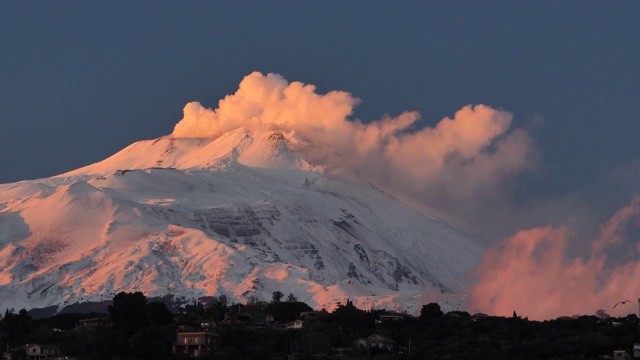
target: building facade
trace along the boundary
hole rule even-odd
[[[185,354],[194,357],[198,357],[210,355],[212,354],[217,345],[218,335],[214,333],[206,331],[191,331],[184,329],[179,329],[177,335],[177,339],[173,346],[173,354]]]
[[[39,360],[43,359],[50,358],[60,355],[60,351],[58,347],[50,345],[40,344],[29,344],[24,347],[24,349],[27,355],[28,359],[33,360]]]

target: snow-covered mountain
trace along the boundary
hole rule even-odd
[[[476,265],[487,246],[479,239],[413,208],[357,177],[325,172],[322,167],[307,162],[300,153],[293,151],[281,132],[273,130],[255,133],[240,128],[213,139],[163,137],[133,144],[104,161],[51,178],[0,185],[0,303],[3,307],[30,308],[109,299],[119,291],[142,291],[148,296],[176,295],[192,298],[224,294],[233,301],[244,301],[252,296],[269,301],[274,290],[293,295],[315,307],[331,309],[348,298],[361,308],[382,307],[416,311],[425,301],[461,290],[465,285],[465,273]],[[453,307],[459,298],[450,300]]]

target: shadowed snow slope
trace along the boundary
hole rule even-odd
[[[268,301],[273,291],[289,293],[317,308],[331,309],[348,298],[361,307],[383,307],[416,312],[426,299],[446,295],[464,288],[464,273],[476,265],[486,247],[480,240],[434,218],[425,216],[371,185],[353,178],[327,174],[290,150],[281,132],[272,131],[255,134],[240,128],[214,139],[185,139],[168,137],[135,143],[104,161],[52,178],[0,185],[0,303],[7,307],[39,307],[108,299],[120,291],[142,291],[149,296],[172,294],[189,298],[223,294],[235,301],[243,301],[252,295]]]

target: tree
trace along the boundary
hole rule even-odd
[[[218,301],[217,303],[211,304],[207,310],[207,315],[210,319],[218,321],[222,321],[225,317],[227,310],[226,304],[221,303],[223,302]]]
[[[218,302],[225,306],[225,308],[228,304],[228,299],[226,295],[222,294],[218,297]]]
[[[28,316],[28,313],[26,309],[21,309],[18,313],[21,319],[27,321],[32,319]]]
[[[300,313],[306,311],[310,311],[314,310],[306,304],[301,302],[282,302],[278,303],[272,303],[268,305],[268,311],[273,314],[276,320],[282,322],[289,322],[294,320],[299,317]]]
[[[284,295],[283,293],[279,291],[276,291],[272,293],[272,303],[280,303],[282,298],[284,297]]]
[[[363,329],[375,327],[375,318],[372,313],[356,308],[348,298],[346,304],[338,306],[331,315],[334,320],[342,330],[348,333],[351,332],[360,331]]]
[[[110,318],[116,328],[119,329],[127,330],[127,332],[135,333],[139,328],[147,324],[147,316],[146,297],[140,292],[130,293],[120,292],[114,297],[113,302],[108,308]]]
[[[152,302],[147,305],[147,316],[148,322],[150,326],[160,326],[169,324],[173,322],[173,316],[171,312],[167,309],[164,303],[160,302]]]
[[[604,309],[598,309],[595,314],[598,318],[603,319],[601,320],[607,319],[611,316],[607,314]]]
[[[430,303],[422,306],[420,314],[419,319],[424,321],[425,320],[439,318],[443,316],[443,313],[438,303]]]
[[[266,302],[261,301],[259,297],[256,295],[249,295],[247,298],[247,306],[251,306],[252,307],[264,305]]]
[[[186,304],[184,307],[184,312],[186,315],[200,317],[204,317],[205,315],[206,309],[203,303],[198,301],[194,300],[192,304]]]
[[[30,325],[31,319],[25,309],[21,309],[17,315],[12,308],[5,311],[4,317],[2,321],[2,325],[0,329],[0,333],[4,332],[4,336],[6,341],[12,344],[19,344],[25,342],[25,340],[30,331]]]
[[[286,301],[289,302],[298,302],[298,300],[296,296],[292,293],[291,292],[288,296]]]

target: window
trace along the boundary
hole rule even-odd
[[[188,337],[184,337],[184,344],[188,344]]]
[[[198,344],[199,342],[199,337],[195,337],[194,340],[195,340],[195,344]]]

